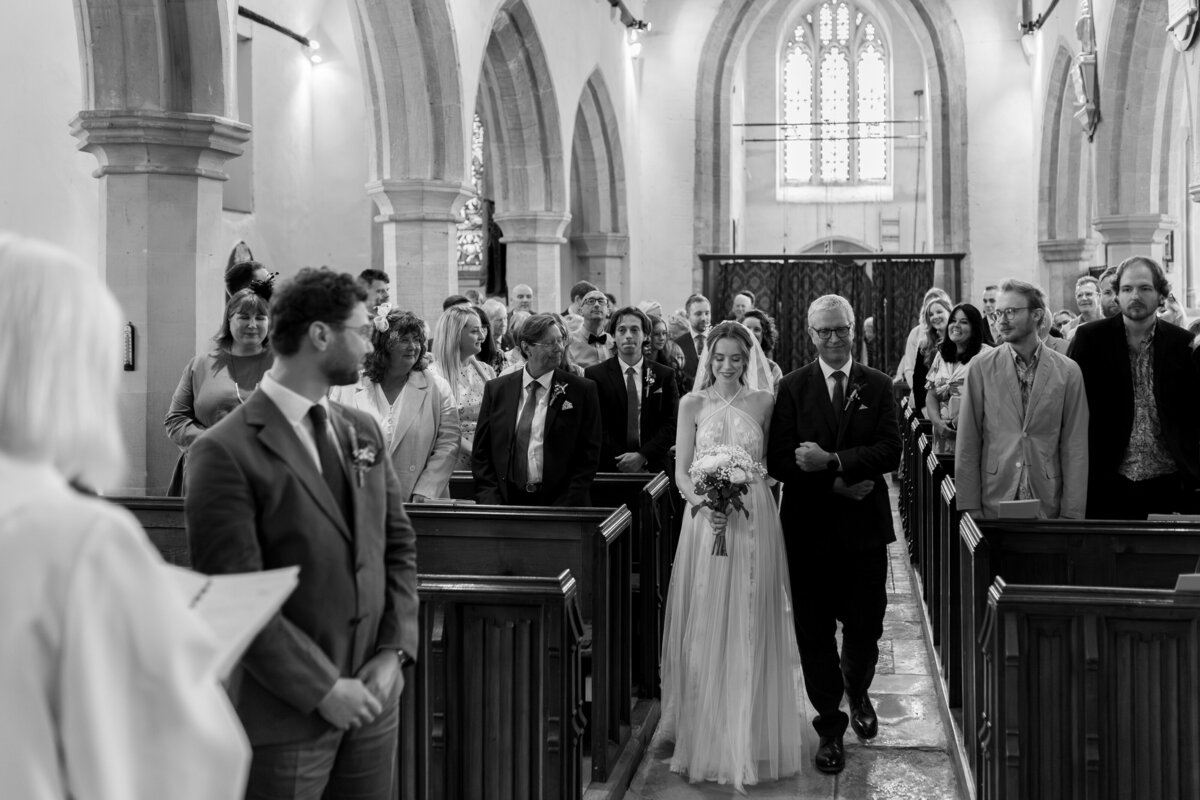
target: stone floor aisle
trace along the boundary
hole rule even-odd
[[[948,751],[947,733],[938,711],[931,666],[921,632],[919,600],[910,576],[903,540],[891,545],[888,606],[878,668],[870,691],[879,717],[879,735],[870,742],[861,741],[848,729],[846,739],[846,769],[837,777],[818,773],[811,761],[818,743],[810,722],[814,714],[802,689],[800,713],[805,721],[804,767],[799,776],[747,788],[748,797],[779,800],[784,798],[870,800],[950,800],[963,797]],[[737,796],[733,788],[712,783],[691,784],[667,768],[673,745],[656,734],[625,796],[626,800],[696,800]],[[893,514],[897,495],[892,486]],[[797,685],[802,679],[797,669]]]

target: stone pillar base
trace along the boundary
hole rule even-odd
[[[1074,300],[1075,282],[1087,272],[1093,263],[1099,243],[1096,239],[1060,239],[1039,241],[1038,247],[1043,263],[1040,280],[1047,293],[1047,301],[1052,310],[1065,308],[1076,314]]]

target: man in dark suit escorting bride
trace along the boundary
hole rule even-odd
[[[787,553],[798,642],[807,693],[817,715],[812,722],[821,740],[814,761],[821,772],[838,773],[844,768],[843,735],[849,723],[860,737],[868,740],[877,734],[877,717],[867,692],[874,676],[887,601],[888,546],[895,538],[885,475],[899,467],[901,446],[891,379],[882,372],[853,362],[854,312],[848,301],[836,294],[817,298],[808,309],[807,328],[820,358],[784,377],[780,384],[772,421],[767,463],[770,474],[785,484],[780,512]],[[838,621],[842,623],[843,643],[840,658],[835,637]],[[848,700],[850,716],[839,709],[844,693]]]

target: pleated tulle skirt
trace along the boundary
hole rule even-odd
[[[668,594],[661,665],[663,686],[662,728],[676,742],[669,769],[686,774],[691,781],[711,780],[737,787],[794,774],[799,770],[801,755],[801,721],[797,698],[799,658],[791,609],[788,569],[781,528],[774,501],[763,481],[753,483],[744,499],[751,512],[750,519],[735,511],[727,528],[727,557],[713,556],[713,532],[704,517],[685,514]]]

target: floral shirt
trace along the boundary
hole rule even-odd
[[[1178,468],[1163,439],[1154,392],[1154,373],[1153,364],[1154,328],[1152,328],[1139,352],[1130,345],[1129,354],[1134,394],[1134,416],[1132,433],[1122,462],[1118,469],[1120,475],[1132,481],[1139,481],[1177,472]]]

